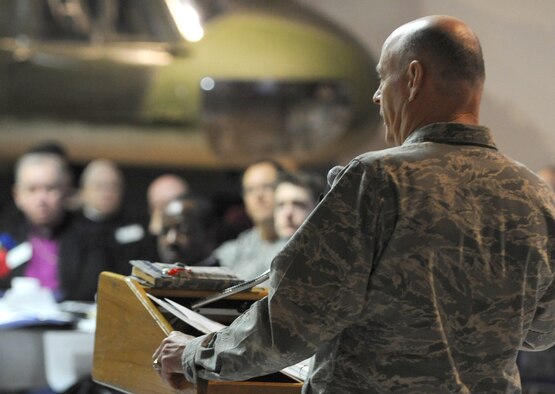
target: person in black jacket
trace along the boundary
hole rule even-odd
[[[88,230],[95,233],[96,237],[102,242],[101,246],[110,252],[115,272],[125,275],[131,274],[131,266],[128,261],[137,259],[146,260],[153,260],[157,259],[156,242],[148,237],[146,217],[142,220],[138,215],[134,215],[124,207],[123,200],[125,185],[125,179],[123,173],[115,162],[105,159],[97,159],[90,162],[85,168],[80,178],[80,200],[82,205],[78,216],[83,230]]]
[[[14,201],[18,209],[10,218],[5,219],[0,223],[1,247],[4,253],[0,263],[0,288],[8,289],[12,278],[17,276],[36,277],[43,287],[51,288],[58,300],[93,301],[96,292],[98,276],[101,271],[113,269],[110,257],[111,252],[104,248],[99,248],[99,239],[95,234],[78,225],[74,216],[66,210],[66,201],[68,190],[69,169],[66,161],[58,155],[46,152],[29,152],[20,157],[15,166],[15,182],[13,190]]]

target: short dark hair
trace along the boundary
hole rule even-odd
[[[299,171],[295,172],[283,172],[278,179],[277,186],[283,183],[288,183],[304,188],[310,192],[315,202],[319,201],[319,197],[325,190],[326,184],[323,177],[317,174],[303,171]]]
[[[284,167],[281,163],[276,160],[272,158],[262,158],[253,162],[247,166],[244,172],[250,168],[250,167],[261,164],[269,164],[274,167],[278,175],[286,171]]]
[[[25,153],[50,153],[55,154],[67,161],[69,161],[69,156],[66,149],[62,144],[57,141],[52,140],[47,140],[39,143],[30,147]]]
[[[404,70],[410,62],[416,58],[423,61],[429,57],[434,63],[440,67],[438,75],[443,81],[466,82],[473,84],[482,83],[485,78],[485,67],[481,47],[477,36],[470,39],[463,39],[452,32],[445,29],[440,26],[433,25],[428,27],[420,29],[407,36],[405,40],[401,54],[400,64]]]
[[[267,164],[271,166],[275,169],[276,175],[276,177],[278,180],[285,171],[285,169],[281,163],[271,158],[263,158],[253,162],[246,167],[241,176],[241,183],[243,183],[244,179],[246,173],[251,167],[263,164]]]

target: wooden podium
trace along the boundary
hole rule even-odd
[[[211,381],[206,384],[192,385],[184,391],[176,391],[167,386],[152,368],[152,354],[161,342],[174,328],[163,314],[147,296],[147,292],[157,297],[167,297],[186,305],[212,294],[211,292],[145,288],[133,278],[103,271],[99,279],[97,306],[97,319],[93,366],[93,380],[99,383],[124,392],[135,393],[190,393],[229,394],[242,393],[287,394],[300,393],[302,384],[280,373],[274,374],[243,382],[219,382]],[[229,304],[231,309],[240,304],[249,304],[267,295],[263,292],[246,292],[237,294],[221,301]]]

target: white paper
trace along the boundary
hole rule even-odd
[[[225,325],[218,323],[199,314],[171,300],[167,299],[163,300],[149,294],[148,297],[178,318],[204,334],[207,334],[218,331],[226,327]]]
[[[218,331],[226,327],[226,326],[220,323],[214,321],[192,310],[169,299],[164,299],[168,302],[184,315],[188,320],[193,321],[198,325],[204,328],[201,332],[207,334]]]
[[[167,298],[163,300],[149,294],[147,294],[148,297],[178,318],[204,334],[209,334],[213,332],[216,332],[226,327],[225,325],[214,321],[194,311]],[[303,382],[307,376],[309,368],[310,358],[299,363],[281,370],[282,373],[300,382]]]

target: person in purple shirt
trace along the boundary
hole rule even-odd
[[[111,251],[98,247],[100,241],[95,235],[76,225],[73,215],[66,210],[66,200],[69,194],[70,171],[66,160],[59,155],[48,152],[29,152],[20,157],[15,166],[15,183],[13,189],[13,196],[18,212],[10,218],[0,223],[0,232],[14,240],[15,245],[7,252],[5,264],[6,268],[0,277],[0,288],[9,288],[12,277],[21,276],[37,278],[43,287],[51,289],[60,300],[69,300],[92,301],[96,292],[97,278],[101,271],[111,269]]]

